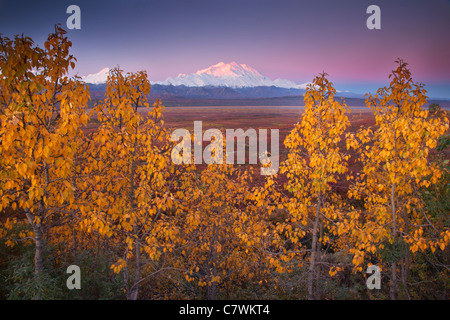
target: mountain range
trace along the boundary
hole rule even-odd
[[[283,88],[305,89],[307,84],[308,83],[301,84],[285,79],[280,79],[272,80],[255,69],[245,64],[239,64],[234,61],[229,63],[220,62],[207,68],[199,70],[194,73],[188,74],[180,74],[175,78],[168,77],[165,81],[157,82],[155,84],[179,86],[182,85],[189,87],[203,87],[207,86],[236,88],[253,87],[258,87],[265,86],[269,87],[273,86]]]
[[[151,98],[172,99],[178,100],[183,99],[256,99],[286,97],[297,97],[303,102],[301,97],[304,93],[308,83],[299,83],[289,80],[280,78],[273,80],[259,72],[251,66],[233,61],[229,63],[220,62],[216,64],[189,74],[180,74],[174,78],[170,77],[163,81],[152,82]],[[89,84],[96,97],[101,98],[106,87],[106,82],[110,69],[104,68],[97,73],[82,77],[83,81]]]
[[[152,87],[150,95],[152,99],[158,98],[163,100],[166,106],[190,105],[194,106],[207,105],[273,105],[300,106],[304,103],[303,96],[308,83],[297,83],[291,80],[281,79],[272,80],[247,64],[240,64],[234,61],[229,63],[221,62],[190,74],[180,74],[174,78],[169,77],[164,81],[151,82]],[[83,81],[90,85],[92,99],[102,99],[106,88],[106,82],[110,69],[104,68],[97,73],[82,77]],[[365,104],[362,94],[353,93],[348,91],[337,91],[337,96],[345,98],[346,103],[350,106],[361,106]],[[449,101],[435,100],[428,100],[429,103],[436,102],[445,107],[450,107]]]
[[[257,87],[273,87],[292,89],[305,89],[307,83],[300,84],[290,80],[282,79],[272,80],[255,69],[245,64],[239,64],[234,61],[229,63],[220,62],[207,68],[199,70],[190,74],[180,74],[174,78],[170,77],[163,81],[154,82],[154,84],[169,86],[204,87],[225,87],[234,88]],[[97,73],[82,77],[83,81],[90,84],[102,84],[106,82],[109,71],[109,68],[104,68]]]
[[[233,61],[229,63],[220,62],[207,68],[199,70],[190,74],[180,74],[174,78],[170,77],[163,81],[152,82],[151,96],[158,98],[193,99],[242,99],[269,98],[291,96],[302,96],[305,91],[307,83],[297,83],[291,80],[281,79],[272,80],[255,69],[245,64],[239,64]],[[90,85],[91,89],[101,96],[101,92],[105,90],[105,85],[110,69],[104,68],[97,73],[82,77],[82,80]]]

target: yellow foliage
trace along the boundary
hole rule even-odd
[[[442,173],[437,164],[429,160],[430,150],[437,146],[437,141],[449,128],[447,117],[436,119],[428,117],[428,112],[422,108],[426,102],[426,93],[421,84],[413,83],[407,63],[399,60],[397,69],[393,71],[390,87],[380,89],[375,96],[369,95],[365,103],[375,112],[376,128],[364,128],[355,135],[359,141],[355,142],[353,136],[347,147],[363,147],[359,158],[363,165],[362,171],[356,182],[349,191],[349,198],[364,199],[365,209],[365,221],[352,219],[350,212],[349,218],[341,222],[339,232],[350,233],[351,245],[358,247],[365,252],[375,254],[385,241],[392,243],[402,241],[409,244],[411,252],[423,251],[431,247],[432,241],[430,236],[434,231],[423,203],[417,192],[421,187],[428,187],[437,182]],[[353,262],[356,267],[364,262],[364,254],[359,249],[354,256]],[[427,226],[426,232],[422,226]]]

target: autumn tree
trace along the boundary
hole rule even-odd
[[[318,298],[315,286],[320,274],[321,257],[322,246],[330,242],[326,226],[338,218],[339,206],[334,197],[331,185],[337,182],[340,176],[347,171],[347,155],[341,151],[340,145],[344,131],[349,123],[347,116],[348,109],[346,105],[335,100],[336,91],[326,77],[326,73],[322,73],[314,79],[308,87],[304,96],[305,110],[300,121],[286,138],[285,145],[288,150],[287,160],[280,165],[280,174],[286,176],[286,182],[282,187],[288,194],[279,193],[279,197],[273,197],[276,191],[269,195],[267,189],[272,189],[276,182],[272,177],[269,178],[264,190],[257,195],[257,199],[264,199],[269,209],[272,201],[272,208],[284,208],[288,214],[287,223],[279,223],[276,228],[283,236],[278,240],[289,239],[293,247],[288,250],[284,249],[284,256],[290,259],[297,254],[305,255],[309,252],[308,291],[310,299]],[[310,245],[303,242],[308,236],[311,240]],[[277,245],[283,245],[279,240]]]
[[[42,49],[36,46],[30,38],[16,35],[14,39],[0,36],[0,179],[0,212],[6,208],[12,208],[17,214],[6,220],[5,227],[10,230],[15,223],[27,222],[31,228],[30,234],[22,233],[17,240],[32,239],[35,245],[35,274],[42,274],[44,270],[44,247],[52,235],[53,227],[66,224],[76,209],[74,177],[74,160],[79,150],[79,143],[83,126],[87,124],[88,116],[85,111],[89,97],[88,88],[77,79],[68,77],[69,68],[74,68],[76,59],[68,53],[72,43],[65,36],[65,31],[57,26],[55,33],[49,35]],[[16,241],[10,240],[9,244],[13,245]]]
[[[167,132],[163,127],[162,113],[164,109],[159,99],[150,107],[147,97],[150,91],[150,84],[144,71],[124,74],[118,67],[110,72],[106,85],[105,99],[99,102],[93,110],[99,122],[98,130],[93,134],[89,158],[86,166],[85,175],[90,178],[82,186],[88,190],[84,193],[86,205],[79,207],[86,218],[84,224],[87,230],[95,229],[103,236],[111,238],[122,248],[119,252],[117,261],[112,267],[117,273],[123,270],[127,299],[138,299],[140,284],[147,279],[145,275],[152,267],[151,262],[157,260],[175,235],[167,213],[174,205],[171,189],[174,181],[175,168],[172,164],[170,156],[170,143]],[[148,110],[147,115],[143,116],[140,110]]]
[[[423,108],[426,102],[426,92],[422,84],[414,82],[407,63],[399,59],[398,66],[389,77],[391,81],[388,87],[380,88],[374,96],[369,95],[365,103],[372,109],[376,120],[375,128],[363,128],[355,136],[351,135],[348,140],[348,146],[360,150],[360,160],[363,166],[360,176],[348,193],[351,198],[363,201],[364,209],[351,211],[339,224],[339,234],[347,234],[351,236],[353,243],[351,251],[355,267],[360,270],[363,263],[373,257],[385,264],[390,271],[390,299],[396,299],[398,292],[398,282],[402,281],[408,298],[407,279],[411,256],[418,251],[444,249],[450,240],[450,229],[442,223],[442,219],[430,215],[420,194],[422,189],[437,184],[443,173],[441,166],[430,160],[430,152],[437,146],[438,140],[448,129],[448,120],[445,116],[429,117],[429,112]]]
[[[219,137],[213,137],[211,147],[205,149],[205,153],[211,152],[212,162],[195,174],[190,175],[189,179],[183,176],[184,186],[177,193],[183,218],[181,221],[179,249],[180,258],[178,268],[185,270],[186,280],[201,288],[205,288],[207,299],[217,299],[218,294],[228,289],[233,289],[243,283],[262,281],[268,274],[268,256],[260,249],[264,247],[261,243],[267,243],[269,238],[263,227],[264,223],[258,215],[251,199],[253,194],[251,190],[252,171],[244,168],[236,168],[228,164],[221,164],[217,158],[226,155],[225,149],[220,153],[217,148],[225,148],[223,139],[220,134]]]
[[[226,157],[234,158],[234,153],[230,152],[219,129],[209,129],[205,133],[201,132],[193,135],[195,146],[202,148],[203,137],[212,141],[201,153],[207,165],[199,167],[188,175],[183,175],[176,197],[179,202],[180,234],[178,249],[179,259],[175,265],[181,270],[185,269],[185,276],[190,285],[202,289],[207,299],[215,299],[219,296],[232,296],[236,289],[253,285],[257,287],[267,283],[267,277],[273,269],[267,249],[272,243],[271,230],[264,214],[258,205],[252,189],[253,169],[246,167],[235,168],[228,162],[234,162]],[[179,147],[175,149],[172,155],[177,163],[181,163],[181,159],[188,160],[196,157],[186,152],[186,145],[181,155]],[[183,141],[191,141],[189,134],[186,130]]]
[[[287,208],[292,218],[306,228],[311,237],[310,260],[309,264],[308,285],[309,299],[316,298],[314,286],[321,258],[321,244],[326,243],[328,238],[324,233],[324,219],[336,219],[336,209],[333,204],[329,202],[331,188],[330,184],[336,182],[338,175],[347,172],[346,157],[340,152],[339,145],[343,132],[349,123],[346,114],[348,110],[347,106],[334,100],[335,90],[332,85],[326,78],[326,73],[321,73],[309,86],[304,96],[305,104],[305,111],[300,121],[286,139],[285,144],[289,151],[285,166],[281,169],[281,173],[286,173],[288,181],[285,188],[293,194],[288,204]]]

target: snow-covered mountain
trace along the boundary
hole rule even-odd
[[[97,73],[93,74],[89,74],[86,76],[81,77],[84,82],[92,84],[101,84],[106,83],[107,78],[109,74],[109,68],[104,68]]]
[[[297,83],[291,80],[281,79],[272,80],[255,69],[245,64],[239,64],[235,61],[228,63],[220,62],[209,67],[190,74],[179,74],[176,78],[169,77],[164,81],[152,82],[152,94],[162,97],[182,97],[192,99],[235,99],[258,98],[267,98],[293,96],[303,95],[308,83]],[[91,84],[91,90],[100,92],[105,90],[105,85],[110,69],[104,68],[97,73],[81,77],[84,82]],[[362,94],[357,94],[347,91],[336,90],[339,95],[351,98],[361,98]]]
[[[167,85],[194,87],[212,86],[219,87],[229,87],[236,88],[245,87],[274,86],[284,88],[288,88],[305,89],[307,83],[301,84],[285,79],[280,79],[272,80],[265,76],[255,69],[245,64],[239,64],[233,61],[234,62],[228,63],[220,62],[207,68],[199,70],[197,72],[189,74],[180,74],[175,78],[170,77],[164,81],[159,82],[155,82],[156,84]]]
[[[197,72],[189,74],[180,74],[174,78],[170,77],[163,81],[152,82],[152,83],[162,85],[167,85],[193,87],[204,87],[208,86],[219,87],[242,88],[248,87],[273,86],[281,88],[296,89],[305,89],[307,83],[300,84],[290,80],[282,79],[272,80],[255,69],[245,64],[239,64],[233,61],[229,63],[220,62],[207,68],[199,70]],[[105,84],[109,73],[109,68],[104,68],[97,73],[81,77],[84,82],[92,84]]]

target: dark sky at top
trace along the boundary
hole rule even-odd
[[[382,85],[387,85],[388,75],[395,66],[394,62],[398,57],[406,60],[410,65],[414,80],[424,82],[431,96],[450,98],[450,0],[396,0],[386,1],[342,0],[296,1],[238,0],[145,1],[141,0],[119,1],[20,1],[0,0],[0,33],[9,37],[23,33],[41,44],[57,22],[65,26],[68,15],[65,8],[76,3],[81,9],[81,30],[69,30],[68,35],[73,44],[72,52],[78,60],[75,71],[80,75],[98,72],[101,68],[120,65],[125,71],[147,70],[151,81],[163,80],[179,73],[190,73],[221,61],[226,62],[234,61],[250,65],[272,79],[284,78],[300,82],[311,81],[314,76],[323,71],[327,72],[336,87],[357,92],[372,91]],[[367,15],[366,10],[371,3],[381,7],[381,30],[369,30],[366,26]]]

